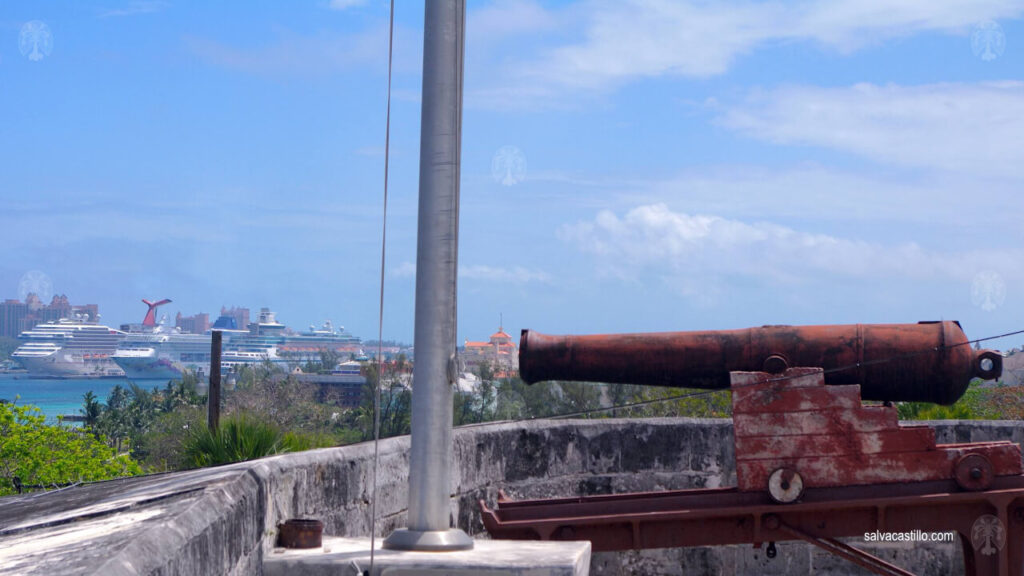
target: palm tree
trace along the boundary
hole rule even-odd
[[[83,397],[84,402],[82,412],[85,418],[84,425],[91,429],[95,427],[102,412],[103,407],[91,389]]]

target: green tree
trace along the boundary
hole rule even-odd
[[[545,417],[555,415],[558,401],[556,385],[550,382],[543,382],[531,385],[527,384],[517,377],[513,377],[499,382],[496,388],[496,404],[495,417],[500,420],[514,420]]]
[[[87,415],[87,426],[96,437],[103,436],[108,439],[108,443],[118,451],[130,449],[133,457],[139,460],[147,460],[147,443],[144,439],[159,416],[171,413],[183,407],[199,406],[205,403],[205,398],[196,392],[197,377],[191,373],[186,373],[181,380],[170,381],[162,388],[145,389],[131,382],[127,389],[117,385],[111,390],[105,407],[100,406],[91,393],[86,395],[82,411]],[[95,418],[89,421],[89,414],[96,414]]]
[[[400,353],[393,362],[384,363],[383,376],[378,376],[378,366],[374,363],[368,364],[365,369],[366,383],[363,388],[363,392],[359,408],[352,413],[352,425],[360,431],[362,440],[372,439],[374,432],[374,408],[376,387],[380,387],[380,438],[408,434],[411,427],[411,391],[406,384],[409,366],[406,357]]]
[[[172,411],[163,413],[157,416],[148,429],[140,438],[140,453],[146,454],[144,463],[148,471],[163,471],[184,469],[193,465],[185,455],[184,444],[192,431],[205,426],[207,413],[204,406],[179,406]]]
[[[14,404],[0,404],[0,495],[16,493],[24,489],[35,489],[60,486],[81,481],[92,481],[139,474],[141,470],[138,464],[127,455],[119,454],[91,435],[62,424],[47,425],[43,414],[35,406],[18,406]]]
[[[601,407],[601,386],[590,383],[562,381],[557,383],[559,392],[556,396],[558,400],[554,409],[556,414],[569,414],[592,411]],[[577,417],[590,417],[589,413]]]
[[[85,427],[92,428],[95,426],[102,412],[103,407],[93,392],[90,389],[83,397],[83,408],[81,411],[84,417],[84,423]]]
[[[675,416],[698,417],[731,417],[731,393],[727,390],[708,391],[695,389],[632,385],[608,384],[606,393],[612,406],[623,406],[603,413],[604,417],[666,417]]]
[[[453,420],[455,426],[474,423],[486,422],[494,420],[497,412],[495,373],[490,363],[485,362],[478,365],[474,370],[479,382],[472,391],[458,391],[454,394],[453,407]]]
[[[333,350],[325,348],[323,348],[319,351],[320,367],[321,371],[325,372],[329,372],[335,369],[342,360],[341,355],[337,352]]]
[[[984,386],[980,380],[975,380],[969,386],[964,395],[951,406],[945,406],[922,402],[902,402],[897,405],[899,418],[903,420],[933,420],[964,419],[1019,420],[1024,419],[1024,388],[999,384]]]

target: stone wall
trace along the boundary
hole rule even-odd
[[[96,484],[58,494],[0,500],[0,568],[31,566],[36,559],[48,558],[47,568],[23,572],[49,575],[94,573],[101,566],[106,574],[255,574],[264,555],[273,553],[277,523],[296,516],[323,519],[326,534],[368,536],[373,465],[372,443],[279,456],[215,469]],[[731,420],[688,419],[550,421],[489,424],[455,430],[451,512],[454,523],[469,533],[484,538],[477,501],[496,502],[498,489],[517,499],[736,485]],[[762,550],[741,546],[593,554],[591,574],[862,574],[850,565],[803,543],[782,543],[776,559],[766,559]],[[384,439],[379,446],[377,503],[378,535],[405,524],[409,438]],[[75,518],[75,506],[84,521],[97,521],[98,501],[124,502],[133,493],[139,493],[134,504],[110,507],[110,514],[139,513],[158,503],[146,527],[135,526],[128,543],[105,530],[102,540],[85,535],[69,547],[66,537],[47,540],[61,524],[39,518]],[[961,573],[959,553],[954,547],[917,545],[873,547],[876,553],[921,575]],[[1016,422],[935,422],[940,442],[965,442],[1004,439],[1024,442],[1024,426]],[[96,563],[67,561],[62,555],[91,548]]]

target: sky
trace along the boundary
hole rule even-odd
[[[502,322],[507,332],[598,333],[745,328],[767,324],[895,323],[958,319],[971,339],[1024,329],[1024,8],[1022,0],[821,0],[713,2],[697,0],[468,1],[463,136],[458,339],[485,340]],[[388,2],[381,0],[183,2],[171,0],[2,1],[0,21],[0,298],[17,298],[29,288],[66,294],[73,304],[97,303],[108,325],[140,321],[146,309],[139,299],[172,298],[164,314],[218,313],[221,306],[269,307],[296,329],[329,320],[368,340],[377,337],[384,160]],[[384,338],[413,342],[423,2],[396,0]],[[1024,344],[1022,335],[988,343],[1002,349]]]

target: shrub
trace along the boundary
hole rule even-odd
[[[218,431],[212,431],[204,425],[195,427],[184,442],[184,451],[187,461],[196,467],[202,467],[244,461],[281,453],[299,451],[323,445],[323,440],[292,432],[286,434],[274,424],[245,414],[235,414],[222,421]]]
[[[93,481],[140,474],[142,469],[127,454],[118,454],[104,443],[104,438],[97,439],[85,431],[60,424],[56,425],[45,425],[45,417],[37,407],[0,403],[0,495],[8,495],[27,489],[57,487],[81,481]]]

